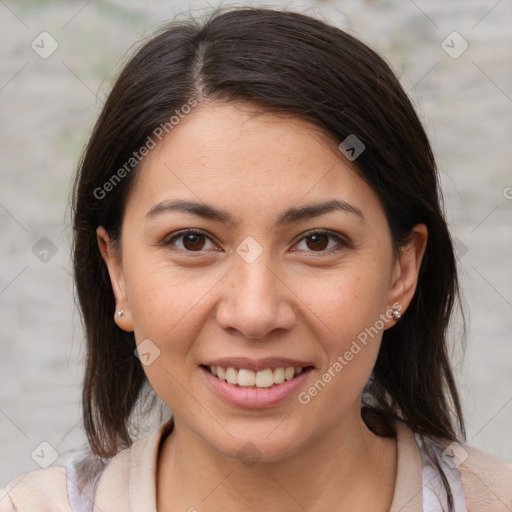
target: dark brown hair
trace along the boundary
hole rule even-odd
[[[447,352],[447,330],[455,300],[460,299],[456,263],[452,242],[443,214],[436,165],[427,136],[410,101],[390,67],[373,50],[349,34],[318,19],[288,10],[243,7],[213,12],[205,21],[188,20],[170,23],[145,43],[122,69],[105,104],[80,163],[73,196],[74,232],[73,258],[77,293],[87,336],[87,357],[83,395],[83,421],[93,453],[109,457],[132,442],[128,428],[132,413],[147,381],[139,360],[134,356],[135,336],[118,328],[113,320],[115,303],[108,273],[97,246],[96,227],[103,224],[112,239],[119,240],[123,211],[138,165],[99,198],[98,190],[108,181],[177,109],[194,99],[200,101],[250,102],[262,111],[292,115],[313,122],[337,144],[353,133],[367,148],[355,161],[356,171],[378,194],[386,212],[395,250],[399,250],[416,224],[425,222],[429,235],[414,298],[399,322],[383,334],[382,345],[368,389],[373,402],[363,408],[363,418],[373,430],[389,436],[394,418],[401,418],[416,433],[453,440],[465,437],[460,403]]]

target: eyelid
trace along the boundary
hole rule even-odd
[[[316,228],[300,234],[297,238],[293,245],[294,246],[303,241],[304,239],[314,235],[326,235],[334,239],[343,247],[350,247],[349,241],[338,233],[326,229]],[[171,235],[164,240],[164,245],[167,246],[173,245],[171,242],[176,239],[178,239],[189,234],[199,234],[204,236],[216,244],[215,238],[205,231],[198,228],[187,228],[171,234]],[[328,250],[316,251],[304,251],[313,254],[329,254],[341,249],[337,247]],[[176,248],[179,251],[189,254],[200,254],[207,251],[199,250],[201,251],[188,251]]]
[[[326,235],[337,241],[339,245],[346,248],[350,246],[349,241],[341,235],[337,233],[327,229],[317,228],[305,232],[299,235],[297,242],[294,243],[294,246],[303,241],[304,239],[314,235]],[[305,251],[312,254],[330,254],[340,249],[340,247],[337,247],[326,250],[318,251]]]
[[[199,228],[187,228],[173,233],[164,239],[163,244],[165,246],[173,246],[172,241],[180,238],[190,234],[195,234],[202,235],[214,243],[218,245],[216,239],[207,232]],[[199,254],[203,252],[208,252],[203,250],[199,251],[187,251],[176,247],[177,250],[183,252],[190,254]]]

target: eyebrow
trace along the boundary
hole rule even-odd
[[[279,225],[290,224],[305,219],[312,218],[335,211],[347,212],[356,215],[364,222],[365,218],[360,209],[340,199],[332,199],[325,202],[319,203],[309,204],[299,207],[293,207],[287,210],[280,215],[276,224]],[[163,213],[176,211],[196,215],[203,218],[222,222],[228,224],[233,224],[233,220],[230,214],[224,210],[219,209],[204,203],[181,200],[168,200],[159,203],[152,207],[146,215],[146,219]]]

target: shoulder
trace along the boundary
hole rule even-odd
[[[52,509],[57,512],[64,511],[69,512],[70,506],[67,498],[66,483],[66,471],[64,467],[57,466],[44,469],[33,471],[19,476],[12,480],[1,493],[0,498],[0,512],[6,512],[16,510],[50,510],[46,507],[51,503]]]
[[[416,434],[414,436],[419,448],[422,465],[422,470],[424,490],[424,505],[431,503],[440,504],[446,507],[446,496],[444,489],[442,474],[450,487],[454,500],[455,510],[469,510],[477,512],[484,511],[504,512],[512,510],[512,465],[500,459],[461,442],[452,442],[444,440],[430,438]]]
[[[44,469],[34,470],[18,476],[8,483],[4,490],[0,492],[0,512],[22,511],[50,511],[55,512],[85,511],[93,510],[92,506],[96,485],[104,469],[110,459],[102,459],[82,450],[75,450],[63,454],[55,465]]]
[[[111,458],[99,458],[87,450],[75,450],[62,455],[52,467],[34,471],[18,476],[7,485],[4,491],[0,491],[0,512],[95,512],[111,510],[155,510],[155,478],[159,448],[163,436],[172,430],[173,422],[171,418],[152,433],[136,441],[129,447],[123,449]]]
[[[464,460],[458,465],[458,469],[461,474],[462,481],[465,488],[468,501],[476,511],[481,510],[492,510],[496,512],[509,512],[512,508],[512,465],[496,457],[469,446],[464,446],[465,453],[463,453]]]

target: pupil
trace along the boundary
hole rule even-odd
[[[311,235],[309,239],[313,241],[314,247],[316,249],[320,248],[322,249],[326,247],[325,240],[326,242],[326,235],[322,234],[317,234],[315,235]],[[322,243],[322,238],[323,240],[324,243]]]
[[[185,237],[185,246],[190,249],[201,249],[203,244],[201,244],[200,241],[202,235],[194,234],[190,234]]]

